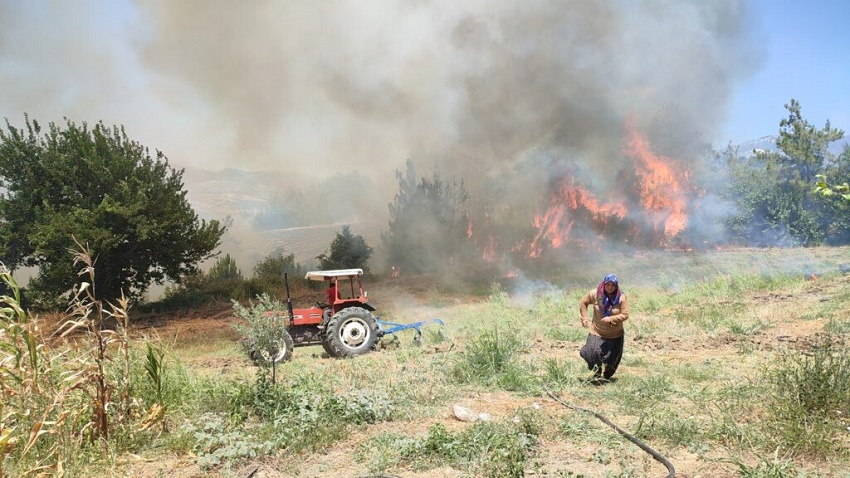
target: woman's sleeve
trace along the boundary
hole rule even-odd
[[[619,324],[628,320],[629,316],[629,310],[628,299],[624,293],[620,301],[620,313],[615,315],[610,316],[609,319],[612,324]]]

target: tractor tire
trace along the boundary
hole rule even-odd
[[[278,347],[270,347],[267,353],[270,360],[267,361],[259,350],[253,350],[249,352],[249,357],[255,364],[275,362],[274,363],[286,362],[292,359],[294,346],[294,342],[288,331],[283,331],[281,338],[283,343]]]
[[[323,341],[323,346],[330,356],[336,358],[344,358],[357,356],[374,350],[378,343],[380,331],[376,318],[368,311],[360,307],[350,307],[340,311],[330,319],[326,328],[326,334]]]

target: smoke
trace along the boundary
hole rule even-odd
[[[126,125],[131,136],[166,153],[175,164],[209,168],[292,171],[319,177],[355,170],[374,176],[383,187],[369,192],[385,204],[396,190],[393,174],[409,158],[436,164],[446,176],[463,178],[473,198],[495,182],[510,180],[511,201],[500,206],[504,215],[514,208],[533,210],[551,179],[567,171],[602,198],[617,190],[622,172],[634,167],[623,151],[625,121],[631,116],[659,153],[686,163],[698,174],[706,147],[721,130],[734,84],[757,69],[760,52],[751,35],[754,20],[743,1],[591,1],[587,0],[473,1],[430,0],[367,2],[344,0],[317,2],[171,0],[138,0],[134,2],[0,2],[0,79],[18,87],[0,93],[3,114],[16,123],[24,111],[43,122],[61,117]]]
[[[577,160],[592,165],[619,158],[625,116],[637,112],[642,122],[670,138],[675,153],[688,153],[693,144],[708,143],[718,131],[734,81],[753,70],[753,45],[748,45],[749,22],[743,2],[619,2],[559,1],[506,2],[399,1],[364,4],[356,1],[292,2],[183,1],[149,0],[138,4],[151,29],[149,41],[138,45],[141,60],[148,69],[178,85],[208,107],[210,122],[231,137],[235,163],[245,167],[306,170],[311,166],[391,169],[413,154],[456,158],[464,152],[484,157],[489,162],[515,161],[532,147],[578,152]]]

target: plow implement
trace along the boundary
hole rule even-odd
[[[434,323],[438,324],[443,328],[445,328],[445,324],[439,317],[408,324],[385,321],[378,319],[377,320],[378,325],[383,335],[390,334],[397,339],[396,333],[404,330],[408,330],[412,329],[416,331],[416,335],[414,338],[414,342],[421,343],[422,337],[421,327],[428,324]]]

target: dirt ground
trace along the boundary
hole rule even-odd
[[[362,464],[354,462],[350,455],[359,443],[369,439],[365,433],[355,433],[346,441],[317,456],[296,456],[286,460],[266,459],[255,461],[238,469],[211,475],[198,467],[193,456],[161,456],[151,460],[135,456],[125,457],[126,476],[152,478],[164,476],[178,478],[197,478],[209,476],[230,476],[242,478],[315,477],[367,477]],[[678,363],[699,362],[714,358],[733,357],[745,346],[760,351],[788,345],[804,348],[819,338],[825,320],[786,321],[778,317],[770,326],[751,334],[720,333],[701,343],[686,342],[675,337],[629,337],[626,347],[635,353],[663,353],[667,360]],[[232,326],[234,319],[229,303],[201,311],[188,311],[167,316],[141,316],[136,320],[135,333],[142,335],[156,335],[173,343],[177,353],[184,342],[180,338],[192,337],[192,343],[238,340],[238,334]],[[529,471],[528,476],[601,476],[598,466],[586,460],[596,450],[571,448],[559,443],[544,443],[535,459],[543,465]],[[474,411],[485,411],[495,418],[501,418],[524,406],[539,407],[548,415],[555,417],[571,412],[547,397],[518,398],[506,393],[488,393],[466,399],[462,405]],[[822,281],[816,276],[809,278],[814,284],[798,295],[763,294],[750,298],[780,310],[790,304],[800,308],[819,301],[827,301],[837,287],[850,281],[850,275],[845,274],[836,281]],[[725,474],[715,466],[708,468],[706,457],[698,457],[682,448],[667,456],[676,466],[679,478],[713,477],[718,478],[739,476],[735,473]],[[456,420],[452,410],[447,408],[441,415],[419,423],[404,423],[405,430],[425,432],[436,420],[452,431],[469,424]],[[246,367],[245,363],[237,358],[203,358],[203,367],[211,374],[227,374],[237,367]],[[399,475],[405,478],[458,478],[468,475],[445,466],[424,472],[404,471]],[[570,342],[551,342],[540,345],[559,355],[575,353],[580,345]],[[666,476],[666,469],[647,455],[645,466],[649,476]],[[369,428],[369,435],[398,427],[398,423],[382,423]],[[576,475],[565,475],[558,468],[563,464],[570,464],[569,470]],[[623,447],[632,446],[623,439]]]

